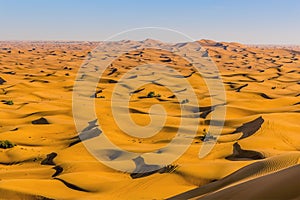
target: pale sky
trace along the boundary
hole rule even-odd
[[[95,41],[105,40],[111,36],[120,32],[135,28],[146,27],[160,27],[177,30],[195,39],[210,39],[218,41],[233,41],[250,44],[300,44],[300,1],[296,0],[177,0],[108,0],[106,1],[88,0],[0,0],[0,17],[1,21],[0,40],[72,40]],[[139,39],[134,37],[129,39]]]

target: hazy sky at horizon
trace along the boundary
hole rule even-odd
[[[116,0],[106,1],[88,0],[84,1],[74,0],[0,0],[0,15],[1,23],[0,40],[74,40],[95,41],[104,40],[115,34],[130,29],[142,27],[162,27],[176,30],[188,35],[195,39],[210,39],[218,41],[233,41],[251,44],[300,44],[300,28],[299,24],[300,14],[300,1],[294,0],[202,0],[183,0],[179,1],[175,0],[154,0],[148,1],[144,0]],[[169,37],[167,32],[165,38]]]

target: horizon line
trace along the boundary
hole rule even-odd
[[[133,41],[138,42],[148,40],[153,40],[161,42],[164,42],[159,40],[148,38],[144,40],[126,40],[128,39],[120,40],[109,41],[101,40],[56,40],[52,39],[34,40],[0,40],[1,44],[3,42],[28,42],[37,43],[41,42],[54,43],[87,43],[85,42],[91,43],[110,42],[129,41]],[[248,46],[300,46],[300,44],[296,44],[282,43],[283,44],[277,43],[245,43],[234,41],[220,41],[209,39],[199,39],[194,41],[194,42],[197,41],[206,40],[221,43],[237,43]],[[190,41],[182,41],[178,42],[166,42],[169,43],[175,43],[173,44],[182,43],[187,43]]]

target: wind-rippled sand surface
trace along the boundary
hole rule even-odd
[[[160,50],[146,49],[129,52],[113,62],[104,73],[95,94],[91,95],[96,104],[96,111],[101,128],[93,122],[87,125],[87,130],[93,130],[87,140],[97,137],[103,131],[111,141],[125,149],[136,152],[146,152],[163,147],[171,141],[180,126],[180,118],[199,119],[197,135],[186,153],[170,165],[151,174],[137,172],[132,174],[116,171],[102,164],[88,152],[78,138],[72,115],[72,92],[78,69],[92,50],[98,45],[97,43],[21,42],[1,42],[0,57],[0,140],[9,140],[17,145],[12,148],[0,149],[0,198],[7,199],[163,199],[171,198],[178,199],[194,198],[199,199],[300,199],[299,187],[300,131],[299,119],[300,103],[300,53],[297,48],[253,46],[247,46],[236,43],[221,43],[201,39],[200,43],[220,70],[226,92],[226,114],[225,125],[215,147],[205,158],[199,159],[198,154],[210,122],[210,118],[220,105],[212,105],[204,79],[187,61],[171,53]],[[123,133],[117,126],[113,118],[110,108],[111,97],[114,87],[125,72],[148,61],[167,65],[182,74],[192,86],[198,98],[199,106],[191,105],[187,102],[179,102],[171,91],[154,81],[132,92],[129,104],[132,119],[139,125],[146,125],[151,121],[148,114],[150,106],[157,103],[163,105],[168,115],[165,125],[157,135],[149,138],[134,138]],[[108,160],[126,160],[127,155],[104,148],[99,155]],[[180,104],[185,103],[192,113],[182,116],[180,112]],[[152,164],[142,158],[135,163],[131,162],[133,167],[138,164],[145,166]],[[152,90],[157,96],[145,98]],[[157,41],[147,40],[143,43],[154,43]],[[182,127],[188,133],[191,127]],[[178,86],[178,92],[185,89]],[[125,46],[129,41],[123,41]],[[176,150],[167,153],[174,154]]]

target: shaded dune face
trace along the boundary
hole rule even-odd
[[[247,150],[243,150],[238,143],[234,143],[233,148],[233,154],[229,156],[226,157],[226,159],[231,160],[237,160],[235,161],[242,160],[253,160],[262,159],[265,157],[260,153],[255,151]]]
[[[0,57],[0,141],[6,141],[0,149],[0,198],[7,199],[175,199],[295,199],[299,198],[297,176],[299,172],[300,128],[299,123],[300,89],[299,50],[277,47],[246,46],[238,43],[227,43],[202,40],[198,42],[207,50],[204,56],[210,56],[217,66],[221,74],[227,96],[225,124],[213,150],[203,159],[198,158],[199,150],[207,133],[209,124],[215,122],[210,118],[222,105],[212,105],[204,78],[207,74],[200,74],[185,60],[169,52],[151,49],[145,49],[129,52],[114,61],[106,70],[90,98],[95,100],[97,118],[87,122],[78,134],[75,128],[72,110],[72,92],[78,69],[86,58],[99,43],[1,42]],[[169,77],[186,79],[194,89],[199,102],[198,106],[190,105],[188,100],[180,103],[175,95],[184,92],[186,88],[179,85],[174,93],[157,81],[151,72],[144,77],[152,81],[144,86],[132,89],[128,108],[132,119],[136,124],[144,126],[150,123],[149,108],[156,103],[162,105],[168,114],[166,121],[159,133],[149,138],[132,137],[121,130],[113,119],[111,111],[111,97],[115,86],[126,72],[149,61],[165,65],[179,72],[182,76],[166,73]],[[82,141],[92,140],[104,134],[116,145],[131,152],[148,152],[164,147],[174,138],[179,127],[181,117],[188,119],[199,119],[197,134],[188,150],[176,161],[166,166],[156,166],[142,156],[133,159],[129,167],[134,170],[131,174],[114,170],[101,163],[87,151]],[[129,157],[127,153],[107,148],[101,148],[98,153],[101,158],[121,163]],[[189,113],[181,116],[180,107],[184,103]],[[124,45],[139,43],[132,41],[123,41]],[[133,81],[139,78],[133,75],[127,79]],[[191,127],[182,127],[188,133]],[[98,71],[99,67],[95,66],[93,70]]]

